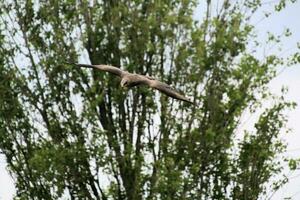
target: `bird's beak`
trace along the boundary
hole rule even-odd
[[[122,80],[120,84],[122,88],[127,88],[125,84],[125,81]]]
[[[121,84],[120,84],[122,88],[125,88],[124,83],[122,81]]]

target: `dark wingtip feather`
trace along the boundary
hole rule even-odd
[[[191,101],[191,100],[188,99],[185,101],[195,106],[197,106],[196,102]]]

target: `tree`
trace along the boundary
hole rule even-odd
[[[193,16],[197,3],[193,1],[178,0],[170,1],[69,1],[32,1],[14,0],[1,2],[0,99],[0,150],[6,156],[8,168],[14,179],[17,191],[15,199],[56,199],[64,197],[72,199],[257,199],[265,194],[272,178],[282,170],[281,162],[275,157],[286,148],[279,137],[285,126],[286,118],[283,112],[295,104],[285,101],[284,96],[276,97],[268,92],[267,87],[271,79],[275,77],[278,67],[299,62],[299,55],[295,54],[285,59],[275,55],[269,55],[260,60],[249,49],[249,42],[255,40],[250,18],[260,6],[260,1],[233,2],[225,0],[217,11],[213,13],[211,0],[205,2],[206,12],[203,21],[194,21]],[[153,76],[184,91],[199,106],[191,106],[142,87],[126,91],[121,90],[116,77],[97,71],[80,69],[63,63],[68,61],[90,62],[94,64],[109,64],[122,67],[128,71]],[[242,117],[245,112],[260,115],[252,130],[245,131],[241,140],[237,140]],[[271,106],[258,111],[263,100],[273,99]],[[287,2],[281,0],[276,9],[281,10]],[[276,43],[277,38],[270,35],[270,43]],[[254,48],[260,48],[256,42]]]

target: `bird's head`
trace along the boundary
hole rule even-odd
[[[129,80],[124,78],[120,81],[122,82],[120,83],[122,88],[127,88],[129,84]]]

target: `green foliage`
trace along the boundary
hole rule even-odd
[[[274,176],[282,171],[282,163],[275,159],[286,148],[279,136],[285,129],[286,117],[283,112],[295,105],[286,101],[283,95],[275,98],[268,90],[268,84],[276,75],[279,66],[299,63],[299,52],[286,59],[271,54],[260,60],[247,50],[249,41],[255,39],[254,28],[249,21],[250,16],[242,11],[250,9],[253,14],[261,5],[260,1],[231,2],[225,0],[216,15],[211,14],[211,1],[206,1],[207,11],[203,20],[197,22],[192,18],[197,2],[184,0],[164,1],[58,1],[31,1],[16,0],[0,3],[0,150],[7,157],[8,169],[15,179],[17,192],[14,199],[131,199],[257,199],[266,193],[266,185],[271,184]],[[81,69],[64,64],[66,61],[99,63],[120,66],[128,71],[153,76],[178,88],[195,101],[198,106],[191,106],[166,97],[146,88],[135,88],[130,91],[121,90],[118,79],[112,75],[97,71]],[[242,115],[248,111],[260,115],[252,130],[245,131],[243,139],[237,141]],[[268,43],[273,44],[280,43],[280,38],[270,33]],[[289,166],[293,171],[298,167],[298,161],[290,159]],[[274,183],[274,191],[287,182],[285,178],[281,183]],[[282,10],[287,1],[281,1],[275,10]],[[272,102],[268,108],[260,108],[267,99]],[[287,29],[283,35],[290,36],[291,32]]]

